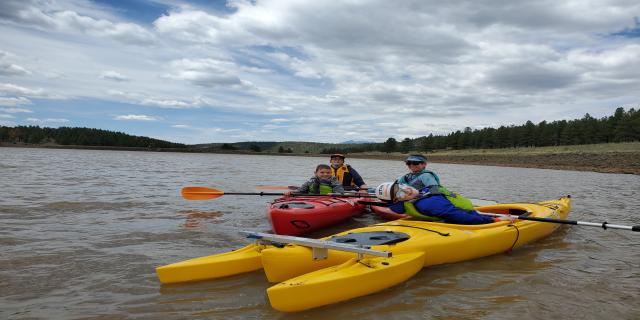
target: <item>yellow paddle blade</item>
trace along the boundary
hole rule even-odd
[[[191,200],[206,200],[220,197],[225,194],[223,191],[211,188],[203,187],[185,187],[181,189],[181,194],[184,199]]]

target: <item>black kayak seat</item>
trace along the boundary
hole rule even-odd
[[[373,232],[362,232],[350,233],[338,236],[333,236],[326,240],[341,243],[345,243],[349,244],[366,246],[395,244],[409,239],[410,237],[408,234],[400,232],[388,231],[377,231]]]

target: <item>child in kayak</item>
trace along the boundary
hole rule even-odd
[[[329,165],[321,164],[316,167],[314,176],[303,184],[296,190],[292,193],[324,194],[335,193],[344,193],[344,188],[337,178],[332,175],[331,167]],[[285,192],[284,195],[291,195],[292,192]]]
[[[359,173],[350,165],[345,163],[345,155],[341,154],[331,154],[330,157],[330,164],[332,175],[336,177],[342,184],[343,186],[350,190],[354,189],[359,190],[364,193],[368,193],[367,192],[368,187]]]
[[[380,185],[376,188],[376,195],[379,199],[393,203],[388,207],[393,211],[400,214],[407,214],[415,218],[422,220],[459,224],[484,224],[507,220],[512,222],[515,220],[507,216],[495,218],[481,215],[473,209],[469,203],[468,205],[454,204],[456,195],[444,189],[444,194],[438,186],[428,186],[418,191],[417,189],[408,185],[398,184],[397,181],[384,183]]]

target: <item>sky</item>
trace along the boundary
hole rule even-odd
[[[349,140],[381,142],[390,137],[400,140],[433,134],[440,135],[459,130],[524,124],[528,120],[538,122],[581,118],[587,113],[596,118],[612,115],[617,107],[638,108],[640,104],[640,2],[636,0],[571,1],[543,0],[433,1],[350,0],[346,1],[270,0],[187,1],[171,0],[1,0],[0,5],[0,126],[32,125],[100,128],[188,144],[251,141],[306,141],[336,143]]]

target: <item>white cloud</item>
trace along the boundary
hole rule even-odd
[[[20,108],[1,108],[0,110],[1,112],[12,113],[33,113],[33,111],[28,109]]]
[[[173,100],[167,99],[167,100],[151,98],[146,98],[139,103],[143,105],[154,106],[165,108],[173,108],[177,109],[188,108],[197,108],[200,107],[195,104],[177,100]]]
[[[170,67],[173,72],[166,77],[177,80],[183,80],[195,85],[205,87],[228,86],[233,86],[242,84],[235,70],[237,68],[233,62],[210,59],[182,59],[171,62]]]
[[[228,18],[220,17],[201,11],[184,8],[159,17],[154,23],[157,32],[178,41],[183,42],[205,43],[216,44],[229,40],[238,41],[236,37],[242,34],[248,35],[241,25],[236,23]]]
[[[15,97],[8,98],[0,97],[0,106],[15,106],[31,104],[31,102],[29,99],[22,97],[15,98]]]
[[[266,110],[270,112],[284,112],[293,111],[294,109],[293,107],[287,106],[271,106],[266,108]]]
[[[56,2],[49,2],[39,1],[36,3],[31,3],[27,1],[18,1],[4,0],[8,2],[0,6],[0,10],[3,11],[2,18],[24,26],[35,28],[46,31],[53,30],[70,33],[79,33],[93,36],[111,38],[127,44],[142,45],[147,45],[152,44],[155,40],[153,34],[136,24],[132,23],[115,22],[104,19],[90,17],[71,10],[66,10],[56,6]]]
[[[25,68],[12,62],[12,58],[10,56],[7,52],[0,51],[0,76],[15,76],[28,75],[32,73]]]
[[[0,95],[18,95],[30,97],[42,97],[46,96],[46,95],[43,89],[32,89],[25,87],[9,83],[0,83]]]
[[[66,123],[70,122],[70,120],[62,118],[48,118],[44,119],[34,118],[27,118],[26,121],[29,122],[43,124],[50,123],[57,124]]]
[[[136,115],[130,114],[128,115],[121,115],[117,116],[114,118],[115,120],[132,121],[157,121],[162,119],[160,117],[145,115]]]
[[[141,100],[143,95],[143,94],[131,92],[127,92],[123,91],[110,89],[111,90],[107,90],[107,94],[114,97],[132,101],[137,100]]]
[[[131,80],[129,78],[115,71],[105,71],[99,76],[104,79],[111,80],[119,82],[127,81]]]
[[[0,118],[3,119],[11,119],[15,118],[15,117],[9,114],[0,114]]]

